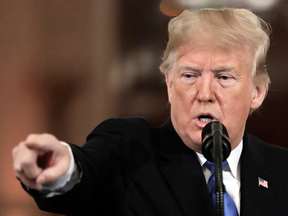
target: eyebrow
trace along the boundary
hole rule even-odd
[[[217,66],[213,68],[212,67],[212,71],[213,73],[234,71],[236,69],[232,66],[227,65],[223,65],[221,66]],[[178,72],[180,72],[184,70],[197,72],[201,72],[204,70],[200,67],[195,65],[196,66],[190,65],[181,65],[179,68]]]
[[[226,65],[222,65],[224,66],[220,66],[213,68],[212,67],[212,72],[215,72],[213,73],[218,72],[228,72],[226,71],[230,72],[228,71],[233,71],[236,69],[234,67]]]
[[[198,66],[185,65],[181,65],[179,68],[178,72],[185,70],[190,71],[198,72],[202,72],[203,70],[204,69]]]

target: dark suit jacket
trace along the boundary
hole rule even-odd
[[[51,198],[42,198],[35,193],[33,195],[40,209],[70,215],[96,215],[147,216],[187,216],[214,215],[202,169],[195,153],[184,144],[173,128],[170,119],[160,128],[152,129],[143,118],[123,118],[121,119],[110,119],[98,125],[87,138],[87,143],[81,148],[71,144],[76,162],[83,170],[82,180],[70,191],[62,195]],[[241,216],[288,215],[288,152],[281,148],[266,144],[251,135],[245,134],[243,140],[243,151],[240,159],[241,163]],[[258,185],[258,177],[268,181],[268,189]]]

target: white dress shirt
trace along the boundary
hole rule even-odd
[[[240,144],[233,150],[231,152],[227,160],[229,166],[227,166],[223,171],[223,182],[225,186],[226,190],[234,201],[238,212],[238,215],[240,215],[240,164],[239,162],[243,147],[243,141],[241,140]],[[209,178],[211,174],[211,171],[203,165],[208,160],[201,154],[196,152],[198,156],[199,161],[202,167],[207,184],[209,179]]]

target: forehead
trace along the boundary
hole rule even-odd
[[[212,68],[237,68],[242,69],[244,68],[252,72],[254,68],[254,58],[252,58],[252,53],[250,47],[227,47],[211,45],[211,44],[199,46],[195,46],[191,44],[185,44],[178,49],[176,53],[176,64],[180,67],[187,67],[187,66],[191,67],[200,68],[210,66],[212,70]]]

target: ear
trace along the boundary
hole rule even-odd
[[[173,86],[172,75],[173,77],[172,73],[167,72],[166,74],[165,72],[165,79],[167,88],[168,98],[170,103],[171,103],[172,91]]]
[[[268,86],[267,82],[266,84],[259,85],[254,87],[252,102],[250,108],[251,111],[256,109],[260,107],[262,104],[265,98]]]

